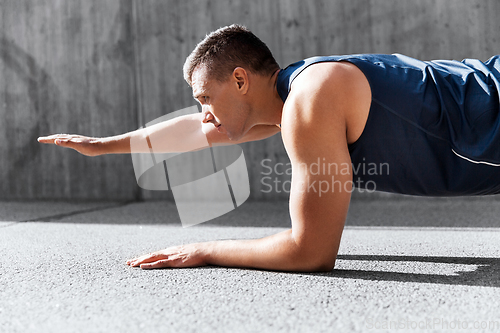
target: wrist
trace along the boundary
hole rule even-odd
[[[203,243],[198,243],[196,247],[197,247],[199,254],[205,264],[212,264],[212,260],[214,249],[214,243],[216,242],[205,242]]]
[[[112,137],[96,138],[94,143],[96,147],[96,151],[97,151],[99,155],[110,154],[130,153],[130,147],[128,141],[125,145],[124,138],[121,136],[114,136]]]
[[[108,153],[106,150],[106,142],[105,138],[92,138],[90,141],[90,143],[93,148],[93,150],[95,154],[95,156],[103,155]]]

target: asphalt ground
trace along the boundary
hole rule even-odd
[[[437,198],[360,200],[352,201],[335,269],[327,273],[290,273],[208,266],[199,268],[145,271],[127,266],[126,259],[177,244],[222,239],[256,238],[276,233],[290,226],[286,202],[247,202],[238,209],[212,221],[183,229],[174,204],[166,202],[121,203],[117,202],[92,203],[39,202],[0,202],[0,332],[290,332],[499,332],[500,328],[500,203],[496,197],[447,199]]]

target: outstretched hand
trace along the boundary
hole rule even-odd
[[[127,261],[126,263],[132,267],[139,267],[143,269],[172,268],[191,267],[206,266],[206,254],[201,249],[200,244],[190,244],[188,245],[176,246],[144,255]]]
[[[102,154],[99,149],[99,139],[78,135],[58,134],[38,138],[38,142],[43,143],[50,144],[54,144],[62,147],[71,148],[86,156],[96,156]]]

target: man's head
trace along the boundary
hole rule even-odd
[[[245,27],[234,24],[219,29],[209,34],[201,41],[187,58],[183,69],[185,79],[192,86],[192,75],[196,68],[200,66],[205,67],[210,78],[222,82],[228,78],[235,68],[241,67],[256,74],[267,75],[272,75],[279,67],[270,50],[261,40]]]
[[[264,82],[269,82],[279,68],[270,51],[264,43],[246,28],[238,25],[233,25],[216,30],[208,35],[195,49],[187,59],[184,66],[184,77],[193,89],[193,94],[202,106],[202,111],[205,115],[205,122],[210,122],[231,139],[238,140],[254,125],[258,122],[260,117],[253,112],[257,108],[256,103],[266,95],[262,89],[266,89]]]

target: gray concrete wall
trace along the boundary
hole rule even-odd
[[[500,19],[500,2],[496,0],[430,0],[412,1],[390,0],[325,0],[237,1],[224,0],[210,1],[152,0],[145,1],[119,0],[98,1],[94,0],[0,0],[0,199],[112,199],[165,198],[169,193],[153,193],[139,189],[135,182],[130,157],[117,155],[91,158],[80,156],[75,152],[37,144],[36,137],[50,133],[66,132],[97,136],[108,136],[132,130],[162,115],[194,104],[190,89],[183,80],[181,68],[186,56],[206,33],[226,24],[237,23],[246,25],[267,43],[282,66],[312,55],[360,53],[401,53],[425,60],[442,58],[459,60],[469,57],[485,60],[494,54],[500,53]],[[287,198],[287,193],[263,193],[261,160],[268,158],[276,163],[288,161],[279,137],[243,145],[250,173],[251,197],[255,199]]]

